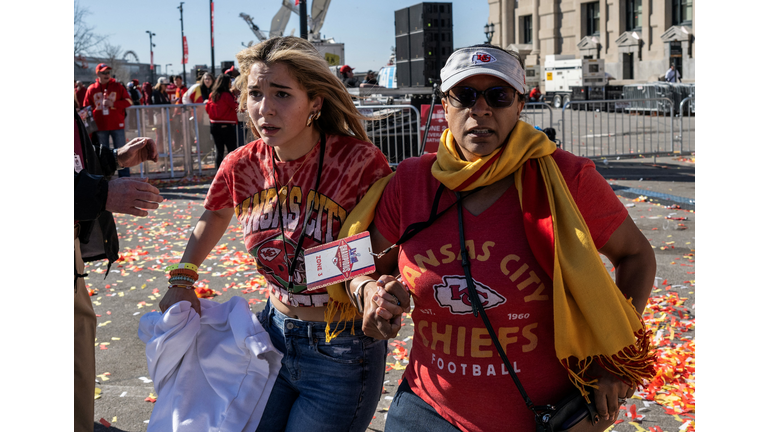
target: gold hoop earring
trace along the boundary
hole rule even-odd
[[[313,121],[319,119],[321,112],[319,111],[315,113],[311,113],[309,117],[308,118],[306,125],[307,126],[309,127]]]

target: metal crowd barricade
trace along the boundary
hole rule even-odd
[[[127,108],[125,123],[126,141],[142,136],[151,138],[157,143],[158,153],[158,162],[148,161],[130,169],[132,174],[150,178],[181,178],[192,175],[202,176],[215,174],[215,148],[210,132],[210,121],[204,108],[204,104],[193,104],[140,105]]]
[[[369,119],[363,121],[363,125],[369,138],[385,155],[390,165],[394,167],[407,158],[419,156],[422,149],[420,128],[421,118],[419,111],[412,105],[366,105],[358,107],[359,112]]]
[[[521,116],[524,121],[534,126],[538,126],[543,129],[546,128],[553,127],[553,116],[554,110],[547,102],[527,102],[525,105]]]
[[[692,118],[695,113],[695,95],[691,95],[681,101],[679,105],[678,118],[679,116],[679,123],[678,134],[675,138],[675,140],[680,142],[683,147],[687,142],[691,142],[695,140],[695,120]],[[683,120],[687,117],[687,121]]]
[[[562,108],[563,129],[562,134],[562,148],[576,155],[593,158],[650,156],[680,154],[689,154],[695,151],[695,145],[693,129],[679,129],[676,135],[674,115],[666,115],[675,111],[670,98],[643,98],[641,99],[630,99],[587,101],[571,101]]]

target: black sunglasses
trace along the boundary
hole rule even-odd
[[[448,99],[452,106],[456,108],[470,108],[474,106],[481,95],[485,98],[486,103],[493,108],[501,108],[510,106],[515,101],[517,92],[514,88],[507,86],[500,86],[488,88],[482,91],[466,86],[454,87],[448,91]]]

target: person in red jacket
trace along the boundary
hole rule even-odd
[[[111,75],[112,68],[108,64],[100,63],[96,68],[97,81],[88,88],[85,95],[84,106],[92,106],[94,120],[98,128],[96,135],[101,145],[108,146],[110,136],[115,150],[126,144],[125,131],[125,109],[132,106],[132,101],[125,87],[117,82]],[[130,177],[129,167],[118,171],[120,177]]]
[[[74,90],[77,101],[78,101],[79,107],[83,107],[85,98],[86,90],[86,88],[81,81],[76,81],[75,84]]]
[[[228,74],[223,74],[218,76],[213,86],[212,91],[205,106],[206,111],[209,116],[211,124],[211,135],[213,136],[216,149],[216,168],[218,169],[224,157],[224,147],[226,146],[228,152],[234,151],[237,147],[237,137],[236,133],[238,104],[230,90],[231,80]]]
[[[143,98],[142,99],[142,105],[150,105],[151,103],[152,96],[153,90],[151,83],[145,81],[142,85],[141,89]]]
[[[530,91],[529,96],[529,101],[532,102],[537,102],[539,101],[541,96],[541,92],[539,91],[538,87],[535,87]]]

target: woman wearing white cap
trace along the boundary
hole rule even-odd
[[[656,273],[653,250],[592,162],[560,150],[545,135],[520,119],[525,93],[524,70],[517,56],[489,44],[455,50],[441,72],[442,103],[449,129],[443,132],[438,152],[402,162],[380,196],[367,195],[357,208],[367,208],[374,251],[386,251],[377,262],[377,273],[353,279],[348,290],[363,311],[365,334],[380,339],[395,337],[413,296],[415,333],[407,369],[388,413],[386,431],[418,431],[569,430],[604,430],[615,421],[620,406],[643,380],[653,377],[653,351],[638,311],[643,312]],[[575,417],[557,410],[568,395],[574,395]],[[616,283],[607,272],[597,252],[607,255],[616,268]],[[340,235],[354,234],[354,221],[348,219]],[[595,413],[590,414],[582,394],[588,396]]]

